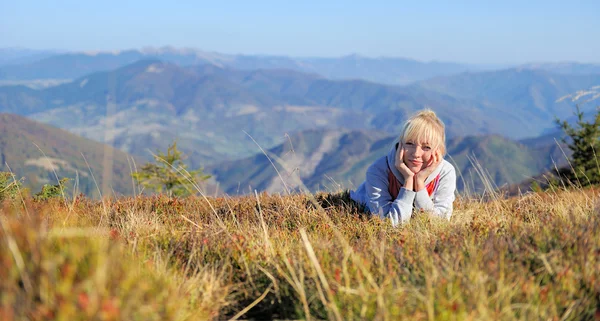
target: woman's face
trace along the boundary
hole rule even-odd
[[[402,145],[404,149],[404,153],[403,160],[407,167],[415,174],[419,172],[423,169],[427,167],[434,153],[434,149],[427,143],[419,143],[408,140]]]

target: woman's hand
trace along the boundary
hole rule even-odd
[[[430,159],[426,167],[417,173],[414,177],[415,191],[419,191],[425,188],[425,181],[430,174],[436,169],[441,162],[442,158],[441,152],[438,150],[436,150]]]
[[[403,160],[404,156],[404,148],[401,142],[398,146],[396,153],[395,165],[397,169],[404,178],[404,185],[403,187],[409,190],[413,190],[414,186],[414,181],[415,175],[406,165]]]

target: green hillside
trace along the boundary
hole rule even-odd
[[[449,140],[447,146],[452,161],[457,165],[459,173],[458,184],[459,190],[467,187],[476,191],[483,186],[481,179],[481,169],[491,181],[495,187],[517,184],[530,178],[547,169],[552,168],[556,164],[560,166],[566,162],[560,151],[560,147],[553,142],[545,144],[529,145],[495,135],[487,136],[473,136]]]
[[[104,185],[103,164],[105,152],[112,153],[113,170],[110,172],[112,177],[107,186],[117,194],[132,194],[133,190],[127,154],[105,145],[72,134],[67,131],[29,120],[20,116],[9,114],[0,114],[0,160],[2,164],[2,171],[11,170],[17,178],[25,178],[23,184],[35,192],[40,191],[42,184],[56,184],[57,180],[54,171],[59,178],[69,177],[73,182],[78,178],[79,191],[87,195],[97,197],[98,191],[93,181],[92,174],[95,178],[101,190]],[[129,161],[133,165],[133,158]],[[86,159],[89,164],[89,169],[86,163]],[[138,159],[136,164],[141,165]]]

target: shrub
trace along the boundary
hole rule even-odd
[[[65,195],[66,186],[65,185],[69,180],[68,178],[64,178],[59,181],[59,183],[55,185],[46,184],[42,187],[41,191],[34,195],[34,199],[39,201],[51,199],[60,197]]]
[[[194,186],[198,181],[202,181],[210,178],[210,175],[204,175],[202,168],[196,170],[188,171],[187,166],[183,161],[185,157],[177,148],[176,141],[167,149],[167,155],[158,150],[158,155],[154,155],[155,163],[148,163],[143,166],[141,170],[132,174],[133,178],[142,186],[160,193],[165,192],[169,197],[174,196],[185,196],[193,194]]]
[[[572,168],[567,168],[559,170],[561,176],[566,178],[572,183],[576,183],[581,186],[594,185],[600,183],[600,166],[598,160],[597,153],[600,152],[600,110],[597,112],[593,122],[584,121],[584,114],[577,105],[575,114],[577,117],[576,126],[574,127],[566,121],[556,120],[557,124],[564,130],[569,139],[563,138],[562,140],[568,147],[573,152],[571,162]]]
[[[15,179],[14,178],[12,173],[8,172],[0,172],[0,201],[7,199],[15,199],[21,189],[21,182]]]

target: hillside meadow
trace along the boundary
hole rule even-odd
[[[96,200],[80,197],[42,201],[19,197],[3,200],[0,216],[0,320],[218,320],[224,319],[439,320],[600,320],[600,218],[597,206],[598,189],[576,189],[532,193],[510,198],[492,194],[478,199],[461,197],[456,201],[454,214],[449,222],[418,214],[408,224],[395,228],[387,221],[366,215],[350,202],[346,192],[297,195],[256,194],[251,196],[216,198],[194,197],[179,199],[158,195]]]

